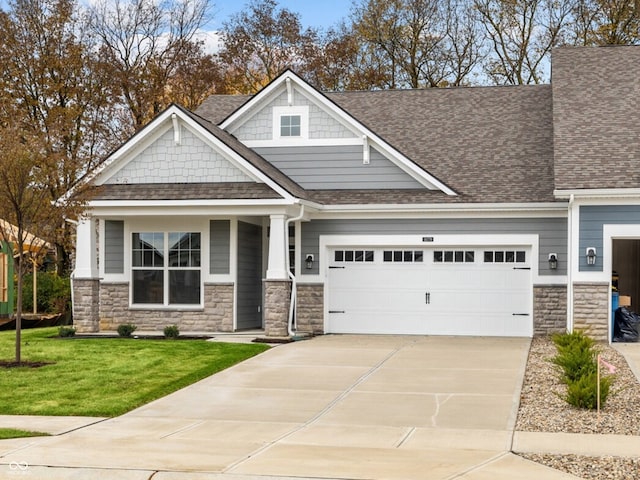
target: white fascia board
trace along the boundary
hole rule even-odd
[[[220,127],[224,129],[233,128],[234,124],[241,121],[243,117],[253,111],[257,110],[259,105],[268,101],[273,93],[286,87],[287,78],[306,96],[329,112],[336,116],[343,125],[358,135],[358,138],[362,144],[362,137],[367,136],[371,146],[379,150],[399,167],[427,188],[433,190],[439,190],[450,196],[457,196],[456,192],[424,170],[377,135],[336,104],[291,71],[287,71],[253,97],[223,122]]]
[[[482,216],[486,217],[499,215],[509,217],[521,217],[525,216],[534,217],[567,217],[568,204],[564,203],[503,204],[490,203],[492,204],[378,204],[356,205],[323,205],[318,213],[321,217],[355,215],[388,214],[412,216],[419,215],[449,216],[453,215],[477,217]]]
[[[554,190],[554,196],[560,199],[570,199],[573,194],[576,201],[580,199],[607,199],[640,198],[640,188],[616,188],[614,189],[583,189],[561,190]]]

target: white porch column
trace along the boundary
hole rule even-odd
[[[286,214],[274,214],[270,216],[270,234],[269,239],[268,262],[266,277],[267,280],[288,280],[286,256],[289,252],[285,252],[286,242]]]
[[[74,278],[83,279],[97,279],[99,275],[98,273],[97,258],[96,227],[95,219],[92,217],[81,217],[78,222],[76,232],[76,253],[74,274]]]

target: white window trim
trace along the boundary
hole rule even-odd
[[[273,108],[273,139],[283,143],[299,143],[308,140],[309,136],[309,106],[285,106],[279,107],[277,106]],[[300,136],[293,137],[289,136],[281,136],[281,118],[282,116],[300,115]]]
[[[165,228],[152,230],[144,229],[133,230],[129,233],[130,237],[129,242],[129,262],[128,266],[130,278],[129,288],[130,292],[130,309],[147,310],[161,309],[184,310],[200,310],[203,308],[204,294],[204,284],[203,279],[204,275],[202,243],[204,236],[202,231],[196,230],[185,231],[185,233],[199,233],[201,245],[200,252],[200,267],[185,267],[177,268],[168,266],[169,244],[169,234],[178,232],[179,230]],[[164,262],[162,268],[152,267],[134,267],[132,260],[132,241],[131,236],[135,233],[162,233],[164,245],[163,250]],[[189,304],[173,304],[169,303],[169,298],[170,294],[169,289],[169,273],[172,269],[177,270],[196,270],[200,272],[200,294],[199,303]],[[136,270],[158,270],[163,272],[163,303],[150,304],[133,302],[134,292],[133,272]]]

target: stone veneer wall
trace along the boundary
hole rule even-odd
[[[324,323],[323,319],[324,313],[324,284],[297,284],[296,324],[297,331],[306,333],[319,334],[324,334]]]
[[[610,317],[609,307],[610,285],[607,283],[575,283],[573,287],[573,324],[574,330],[584,330],[588,335],[597,340],[602,341],[608,341]]]
[[[95,279],[73,279],[73,297],[74,301],[73,308],[73,313],[74,325],[78,333],[91,333],[99,331],[99,305],[98,301],[99,293],[99,280]]]
[[[130,323],[137,325],[139,331],[162,331],[166,325],[176,324],[182,332],[233,332],[233,306],[234,284],[204,284],[204,309],[196,310],[129,309],[129,283],[103,283],[100,287],[100,330],[116,330],[119,324]]]
[[[533,314],[534,322],[534,335],[549,335],[555,333],[559,333],[566,332],[567,324],[567,289],[566,285],[547,285],[543,286],[534,286],[533,292],[534,298]]]
[[[291,282],[287,280],[264,280],[264,314],[265,336],[283,337],[288,336],[288,318],[290,302]]]

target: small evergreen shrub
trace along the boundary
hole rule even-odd
[[[578,408],[595,410],[597,407],[597,372],[592,372],[581,377],[574,381],[567,384],[567,391],[564,398],[569,404]],[[609,376],[601,376],[600,381],[600,406],[603,407],[605,405],[613,379]]]
[[[597,364],[598,348],[596,342],[582,332],[578,331],[571,333],[554,335],[552,339],[558,351],[557,355],[550,360],[559,367],[561,374],[561,380],[568,386],[564,398],[569,404],[578,408],[589,409],[596,409],[598,384],[597,377]],[[609,376],[600,376],[600,406],[604,406],[614,378]]]
[[[62,326],[58,328],[58,333],[59,337],[63,337],[63,338],[67,337],[71,337],[75,336],[77,330],[73,327],[66,326]]]
[[[177,325],[169,325],[164,328],[164,334],[165,338],[170,339],[176,339],[178,338],[180,334],[179,329]]]
[[[131,324],[120,324],[117,329],[118,335],[122,337],[131,337],[132,333],[138,328],[135,325]]]
[[[597,352],[595,341],[581,332],[574,332],[570,334],[556,335],[552,338],[559,353],[551,361],[560,368],[562,372],[562,381],[567,384],[578,380],[583,376],[596,372],[597,366],[596,362]]]

